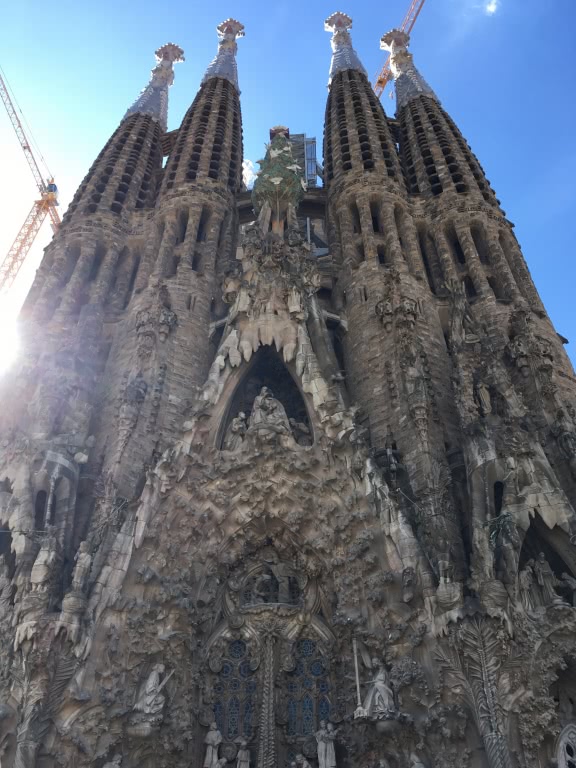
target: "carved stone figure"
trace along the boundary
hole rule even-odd
[[[557,415],[556,421],[552,427],[552,434],[556,437],[560,450],[569,463],[573,474],[576,474],[576,431],[567,413],[564,409],[559,409]]]
[[[268,388],[264,385],[255,400],[253,406],[250,416],[249,426],[251,431],[255,432],[259,437],[263,437],[286,434],[291,434],[289,421],[283,405],[276,399]]]
[[[239,450],[243,443],[247,428],[246,416],[244,412],[239,412],[237,416],[232,419],[225,436],[223,446],[224,450],[233,451]]]
[[[203,764],[203,768],[217,768],[219,762],[219,758],[218,756],[220,744],[222,743],[222,735],[218,729],[216,722],[212,722],[209,730],[204,740],[206,747],[206,751]]]
[[[13,589],[9,573],[8,564],[4,555],[0,559],[0,620],[6,616],[10,609]]]
[[[389,683],[389,675],[383,662],[379,662],[375,657],[372,661],[372,670],[378,670],[375,678],[371,682],[371,687],[363,702],[363,708],[367,712],[369,717],[376,717],[384,713],[395,711],[394,695]]]
[[[311,768],[310,764],[302,753],[300,753],[296,755],[296,764],[297,768]]]
[[[153,667],[144,685],[140,690],[138,697],[134,706],[134,710],[155,717],[159,716],[163,709],[166,698],[162,692],[162,690],[168,678],[166,676],[163,681],[161,678],[165,671],[165,666],[161,663],[157,663]]]
[[[75,558],[75,566],[72,578],[72,587],[73,591],[84,592],[90,573],[92,561],[92,557],[89,551],[88,542],[82,541]]]
[[[327,743],[326,746],[326,768],[336,768],[336,764],[335,743],[337,732],[333,724],[329,722],[327,725],[325,739]]]
[[[294,438],[298,445],[307,446],[312,445],[312,440],[310,430],[307,425],[290,417],[289,422]]]
[[[540,552],[537,559],[534,564],[534,571],[536,576],[536,580],[539,587],[543,606],[549,606],[560,599],[555,590],[558,582],[543,552]]]
[[[319,730],[314,734],[317,742],[317,753],[319,768],[327,768],[327,751],[328,741],[327,737],[328,733],[326,726],[326,721],[321,720]]]
[[[30,578],[32,591],[44,592],[48,591],[50,581],[52,580],[54,568],[58,559],[58,547],[56,533],[54,526],[48,526],[43,542],[33,565]]]
[[[236,768],[250,768],[250,752],[247,747],[247,743],[245,740],[241,740],[237,755]]]
[[[533,569],[534,561],[530,559],[519,573],[518,577],[520,600],[522,605],[527,612],[531,612],[536,608],[535,599],[534,570]]]
[[[410,768],[426,768],[424,764],[416,754],[412,753],[411,752],[410,759]]]

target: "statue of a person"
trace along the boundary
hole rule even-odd
[[[542,599],[542,604],[546,606],[550,605],[559,599],[559,598],[554,588],[559,584],[543,552],[540,552],[537,559],[534,564],[534,570]]]
[[[240,411],[237,416],[233,418],[229,426],[224,439],[223,446],[224,450],[231,451],[235,451],[239,449],[244,441],[244,437],[247,427],[245,412]]]
[[[222,742],[222,736],[217,726],[216,722],[212,722],[209,730],[204,740],[206,747],[206,751],[203,764],[203,768],[217,768],[219,761],[218,753],[220,745]]]
[[[165,665],[157,662],[153,667],[143,687],[141,687],[138,697],[134,706],[134,710],[142,712],[148,715],[159,715],[163,708],[165,703],[165,697],[162,691],[166,678],[161,682],[161,677],[165,671]]]
[[[249,425],[252,430],[264,435],[267,433],[286,434],[290,435],[291,431],[289,421],[283,405],[276,399],[268,388],[264,385],[259,394],[255,399],[251,413]]]
[[[88,544],[86,541],[82,541],[75,557],[75,565],[72,578],[72,590],[79,592],[83,592],[86,586],[89,577],[92,561],[92,557],[89,551]]]
[[[533,560],[529,560],[526,564],[523,570],[520,571],[518,576],[520,600],[524,609],[528,612],[532,612],[536,606],[534,603],[534,581]]]
[[[395,710],[394,697],[392,689],[389,683],[389,675],[383,662],[379,662],[378,659],[372,659],[372,669],[378,669],[375,679],[371,681],[372,685],[364,701],[363,706],[368,715],[373,717],[378,715],[378,714]]]
[[[5,555],[0,558],[0,619],[7,615],[11,608],[11,601],[13,590],[11,580],[9,577],[9,570]]]
[[[326,734],[325,738],[327,742],[326,751],[326,768],[336,768],[335,743],[337,732],[333,724],[329,722],[326,727]]]
[[[243,739],[240,743],[240,746],[238,750],[236,768],[250,768],[250,752],[247,746],[247,742]]]
[[[296,440],[297,445],[308,446],[312,444],[312,440],[310,430],[306,424],[298,421],[294,418],[290,418],[289,421],[295,441]]]
[[[311,768],[310,764],[307,760],[302,753],[300,753],[296,755],[296,765],[300,768]]]
[[[328,733],[326,726],[326,721],[321,720],[319,730],[314,734],[317,742],[317,753],[319,768],[327,768],[327,749],[328,741],[327,737]]]
[[[54,526],[49,525],[46,532],[46,535],[31,570],[31,583],[32,591],[37,591],[44,592],[48,590],[49,584],[53,574],[54,566],[58,558],[58,545]]]

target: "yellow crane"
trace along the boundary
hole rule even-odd
[[[413,27],[424,4],[425,0],[412,0],[405,17],[399,29],[409,34]],[[388,57],[379,73],[375,77],[374,86],[374,90],[377,96],[381,96],[387,84],[391,79],[390,62]]]
[[[45,182],[11,97],[4,77],[0,74],[0,96],[4,104],[36,183],[40,197],[34,201],[32,208],[14,241],[4,260],[0,265],[0,294],[7,292],[12,285],[46,217],[49,216],[52,229],[54,233],[58,230],[61,220],[57,210],[58,200],[58,191],[53,177]]]

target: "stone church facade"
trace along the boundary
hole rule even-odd
[[[396,83],[397,116],[386,117],[350,39],[351,18],[336,12],[326,22],[333,50],[325,124],[323,188],[306,190],[285,126],[275,126],[252,193],[242,187],[242,126],[235,55],[244,26],[230,18],[218,27],[218,50],[178,131],[166,133],[168,91],[183,50],[171,43],[159,49],[151,80],[94,162],[47,250],[21,314],[23,353],[2,384],[0,423],[0,763],[3,768],[251,768],[535,768],[576,766],[576,377],[538,295],[511,227],[471,148],[413,63],[405,33],[394,30],[383,37]]]

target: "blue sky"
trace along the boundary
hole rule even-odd
[[[361,1],[339,7],[325,0],[278,2],[215,0],[209,3],[177,0],[165,4],[146,0],[44,3],[37,0],[22,0],[4,7],[0,37],[0,62],[60,188],[64,208],[100,149],[148,79],[155,48],[171,40],[185,49],[186,62],[176,67],[176,82],[171,91],[169,128],[176,128],[198,87],[201,76],[216,49],[215,25],[231,15],[246,24],[246,37],[239,41],[239,66],[246,158],[255,161],[262,157],[270,126],[281,123],[321,139],[330,53],[329,34],[323,31],[323,20],[337,8],[353,15],[353,41],[370,75],[377,71],[385,58],[379,47],[379,37],[402,20],[409,0]],[[576,3],[568,0],[427,0],[411,38],[415,61],[461,129],[483,165],[515,229],[539,291],[558,331],[576,342],[575,290],[576,269],[572,246],[575,210],[576,146],[573,139],[576,102],[574,98]],[[0,192],[0,257],[5,253],[34,200],[34,185],[5,113],[0,108],[0,166],[3,182]],[[14,292],[13,307],[25,293],[50,233],[46,224]],[[382,103],[390,115],[396,104],[385,95]],[[575,360],[576,343],[569,348]]]

